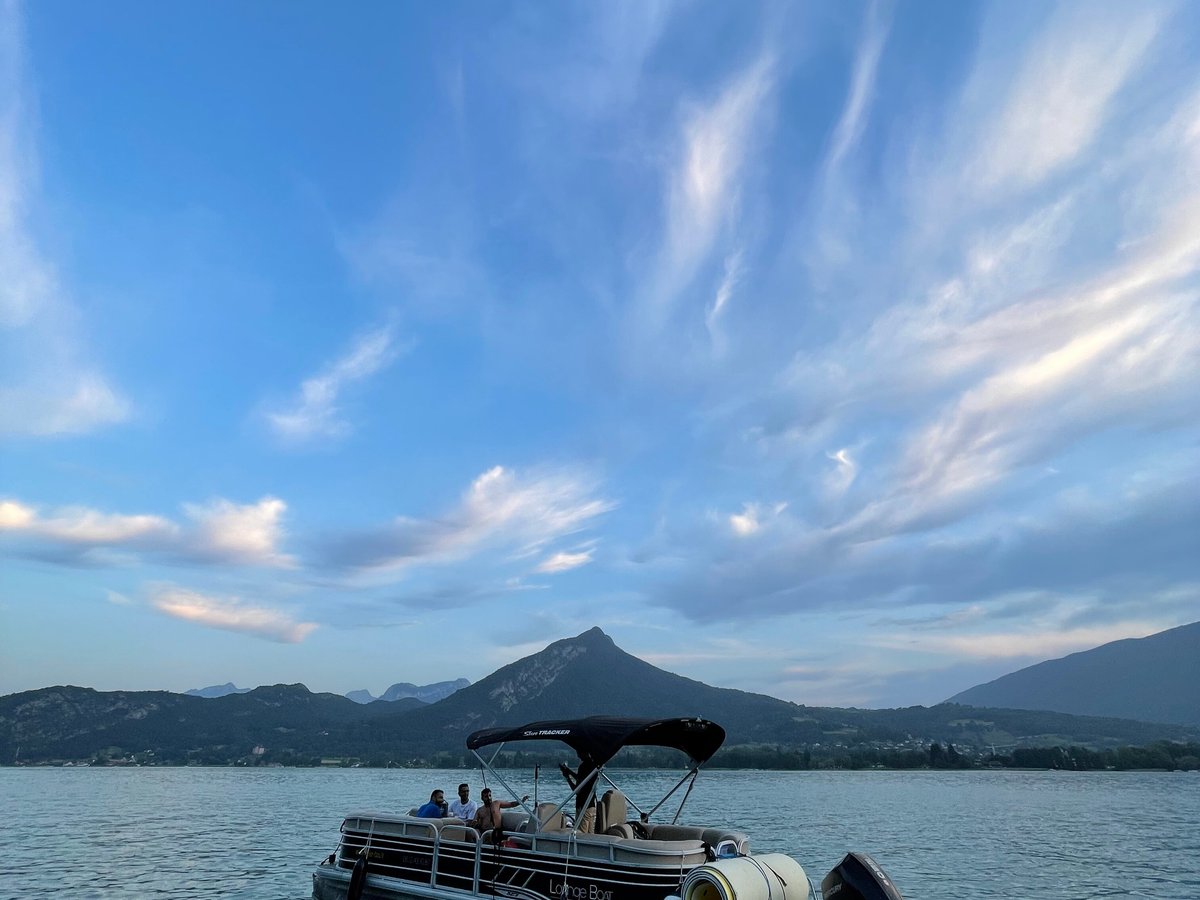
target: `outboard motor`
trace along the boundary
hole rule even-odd
[[[899,892],[879,865],[868,854],[851,852],[826,875],[821,884],[822,900],[903,900]]]

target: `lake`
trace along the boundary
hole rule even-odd
[[[796,858],[817,883],[849,848],[869,852],[893,878],[907,900],[1148,898],[1200,900],[1200,773],[920,772],[776,772],[715,770],[703,773],[680,822],[733,825],[750,834],[754,852],[786,852]],[[341,814],[353,810],[400,811],[425,800],[435,786],[452,796],[459,781],[470,781],[476,800],[481,783],[479,771],[185,768],[0,769],[2,898],[252,898],[258,900],[301,900],[311,893],[311,869],[336,846]],[[614,778],[636,802],[670,785],[666,772],[614,772]],[[542,799],[562,799],[558,774],[542,781]],[[534,789],[527,772],[504,774],[522,792]]]

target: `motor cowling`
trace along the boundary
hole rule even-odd
[[[851,852],[826,875],[821,884],[822,900],[904,900],[889,877],[868,854]]]

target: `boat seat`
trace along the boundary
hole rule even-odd
[[[625,822],[610,825],[605,831],[604,834],[628,839],[632,839],[636,837],[632,824]]]
[[[660,840],[636,839],[618,839],[618,843],[613,847],[614,859],[618,861],[634,862],[644,865],[700,865],[708,859],[702,840]]]
[[[507,832],[514,831],[518,831],[528,819],[528,814],[522,809],[502,810],[501,817],[501,829]]]
[[[663,824],[649,825],[649,838],[653,840],[682,841],[699,839],[713,848],[726,841],[732,841],[740,854],[747,855],[751,852],[748,836],[743,832],[731,830],[727,828]]]
[[[623,793],[618,790],[610,789],[604,793],[598,805],[595,826],[595,833],[605,833],[609,826],[625,823],[627,819],[627,800]]]
[[[473,842],[478,838],[475,830],[461,824],[461,820],[456,819],[453,825],[448,824],[444,825],[440,828],[440,836],[442,841],[458,841],[465,842],[469,841]]]
[[[540,832],[561,831],[566,829],[565,819],[561,810],[556,813],[557,804],[544,802],[538,804],[535,812],[541,824]],[[520,831],[527,833],[535,831],[533,818],[527,818],[520,827]]]
[[[659,841],[703,840],[704,827],[669,824],[653,824],[648,826],[649,839]]]

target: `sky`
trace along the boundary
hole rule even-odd
[[[1200,5],[1185,3],[463,3],[0,3],[0,694],[62,684],[137,691],[295,682],[333,693],[485,675],[552,642],[599,625],[625,650],[682,676],[813,705],[886,707],[928,704],[1031,663],[1200,619]]]

